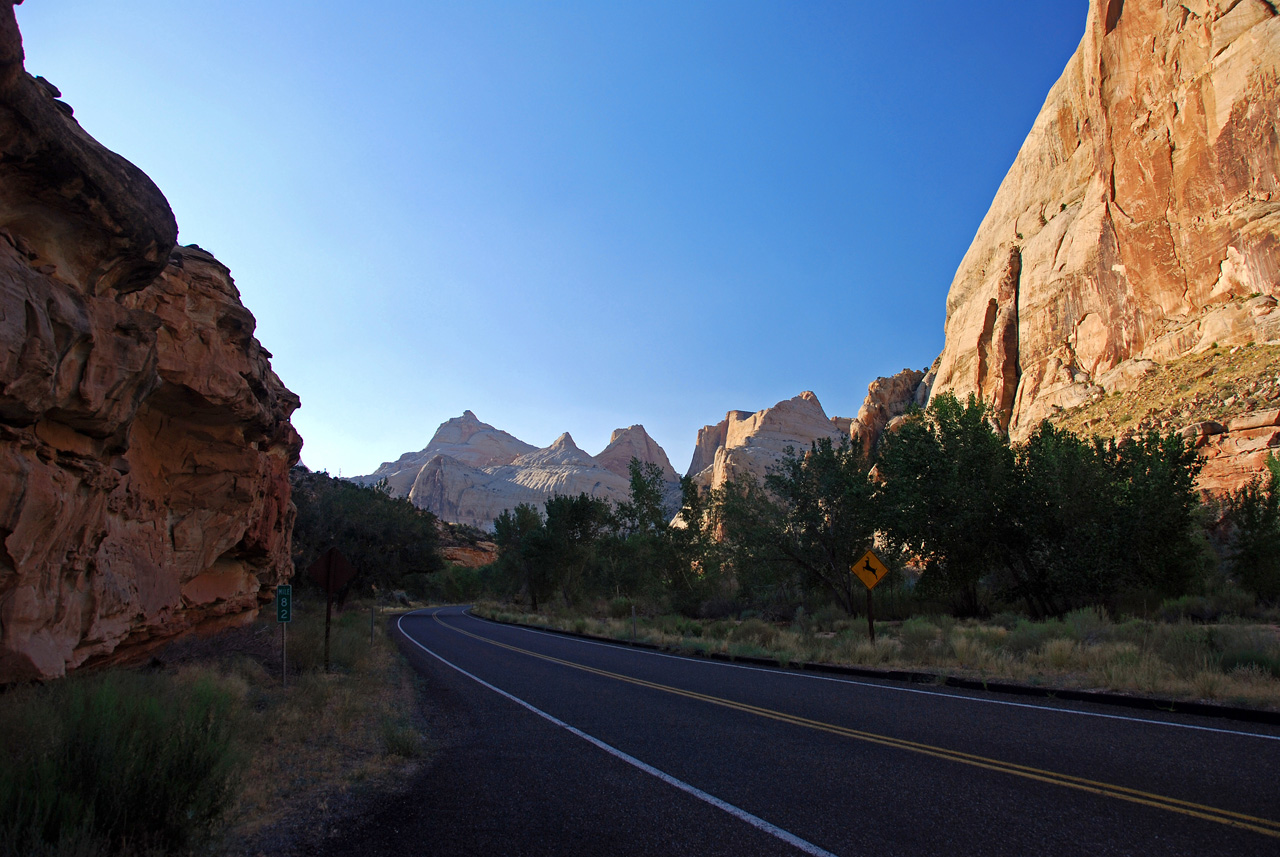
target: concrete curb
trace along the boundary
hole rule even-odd
[[[1021,696],[1084,702],[1139,710],[1193,715],[1268,725],[1280,725],[1280,712],[1243,708],[1202,702],[1138,696],[1109,692],[1042,687],[1011,682],[971,679],[947,674],[805,662],[781,666],[777,660],[752,656],[733,656],[717,652],[690,652],[667,648],[648,642],[635,642],[524,623],[505,622],[481,616],[474,617],[487,621],[620,646],[667,652],[671,654],[781,669],[796,669],[800,671],[949,687]]]

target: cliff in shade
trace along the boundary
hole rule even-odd
[[[955,275],[948,297],[945,347],[924,389],[976,395],[991,404],[1014,440],[1023,438],[1044,418],[1060,420],[1112,393],[1124,393],[1183,359],[1213,350],[1280,339],[1280,83],[1280,4],[1263,0],[1091,0],[1082,42],[1051,91]],[[1193,421],[1196,414],[1149,402],[1147,428]],[[1260,462],[1277,431],[1265,438],[1238,438]],[[1238,461],[1223,466],[1254,470]]]
[[[24,72],[20,35],[11,3],[0,10],[0,683],[58,676],[77,666],[133,657],[179,633],[250,620],[290,571],[292,512],[288,475],[302,445],[288,418],[299,402],[277,379],[226,268],[197,247],[176,247],[177,228],[164,196],[140,170],[95,142],[81,129],[55,87]]]
[[[442,424],[425,448],[381,465],[374,473],[351,480],[365,485],[385,479],[393,496],[406,497],[418,507],[428,510],[444,521],[486,528],[503,512],[525,502],[540,508],[553,495],[575,495],[583,493],[615,503],[630,498],[629,464],[632,457],[658,466],[664,475],[667,503],[679,507],[679,481],[664,451],[639,424],[614,431],[609,445],[596,457],[580,449],[566,432],[551,445],[541,450],[481,421],[469,410]]]

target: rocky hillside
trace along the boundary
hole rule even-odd
[[[1151,0],[1091,0],[1084,37],[1047,99],[957,272],[948,295],[945,348],[926,383],[933,392],[973,393],[994,406],[1014,440],[1025,436],[1043,418],[1077,420],[1070,414],[1106,396],[1128,391],[1181,358],[1280,339],[1280,133],[1280,20],[1275,3],[1258,0],[1190,0],[1180,3]],[[1176,424],[1182,409],[1170,402],[1147,404],[1152,419]],[[1261,366],[1246,385],[1275,374],[1273,366]],[[1089,427],[1109,433],[1124,427],[1095,420]],[[1224,412],[1238,404],[1222,399]]]
[[[584,493],[614,502],[629,498],[629,463],[632,458],[657,465],[663,471],[670,500],[679,500],[678,478],[664,451],[639,424],[614,431],[608,446],[596,457],[580,449],[567,432],[546,448],[539,449],[480,421],[470,410],[442,424],[424,449],[383,464],[372,474],[354,478],[365,485],[385,478],[394,496],[407,497],[417,506],[428,510],[444,521],[487,529],[503,511],[525,502],[539,507],[552,496]]]
[[[290,572],[291,505],[288,472],[302,445],[288,418],[300,402],[276,377],[226,267],[197,247],[176,247],[177,226],[164,196],[142,172],[89,137],[53,85],[24,71],[21,40],[11,3],[0,6],[0,683],[56,676],[79,665],[131,657],[184,631],[246,621]]]

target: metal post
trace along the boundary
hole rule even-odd
[[[324,660],[326,673],[330,673],[330,635],[331,611],[333,599],[331,594],[327,596],[326,603],[325,635],[324,642]]]
[[[332,584],[333,567],[332,554],[325,553],[326,567],[325,572],[326,608],[324,650],[324,662],[326,675],[330,672],[330,637],[331,611],[333,599]]]
[[[632,640],[634,644],[637,640],[636,619],[636,609],[634,603],[633,603],[631,608],[632,612],[632,617],[633,631]]]
[[[287,626],[288,622],[281,622],[282,639],[281,650],[282,654],[282,688],[287,687]]]
[[[375,606],[371,607],[370,634],[370,645],[372,646],[374,642],[374,634],[375,628],[377,607]]]
[[[874,644],[875,640],[873,598],[872,589],[867,588],[867,617],[870,642]]]

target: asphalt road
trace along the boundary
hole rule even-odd
[[[442,744],[433,762],[405,794],[328,843],[327,854],[692,855],[929,855],[1280,854],[1280,729],[1201,718],[1143,714],[1073,703],[1034,702],[988,694],[838,678],[684,658],[498,625],[446,608],[409,614],[398,622],[403,647],[424,677]]]

